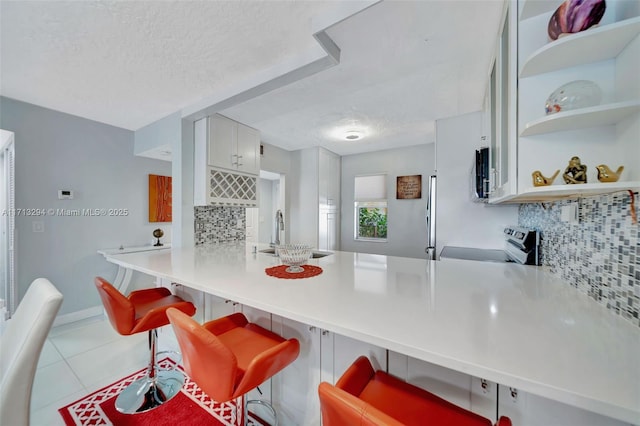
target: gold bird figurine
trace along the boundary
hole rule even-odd
[[[619,180],[621,174],[624,169],[624,166],[620,166],[614,173],[607,165],[601,164],[596,167],[597,171],[597,177],[600,182],[615,182]]]
[[[545,177],[539,170],[537,170],[532,173],[533,183],[533,185],[537,187],[540,186],[546,186],[551,185],[560,172],[560,170],[556,170],[556,172],[549,178]]]

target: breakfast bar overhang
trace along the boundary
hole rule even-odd
[[[266,275],[265,269],[280,264],[278,257],[254,251],[254,244],[242,242],[124,254],[104,254],[109,262],[293,320],[388,349],[415,358],[627,422],[639,423],[640,417],[640,330],[588,297],[540,268],[504,263],[471,262],[462,260],[437,261],[347,252],[337,252],[308,262],[324,269],[319,276],[301,279],[280,279]]]

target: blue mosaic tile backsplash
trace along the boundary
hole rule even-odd
[[[552,273],[559,275],[562,279],[631,322],[640,327],[640,225],[632,223],[631,212],[631,199],[628,193],[617,193],[607,195],[584,198],[579,200],[540,204],[522,204],[519,208],[519,225],[540,230],[542,239],[541,244],[542,264],[549,267]],[[574,203],[578,205],[579,223],[573,224],[561,221],[561,207]],[[638,213],[640,201],[636,192],[635,197],[636,217],[640,217]]]

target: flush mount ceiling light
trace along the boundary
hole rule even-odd
[[[371,136],[371,129],[367,126],[352,122],[340,125],[327,129],[325,135],[332,140],[339,141],[346,141],[353,142],[362,140]]]
[[[345,131],[344,138],[345,140],[352,141],[357,140],[363,137],[363,133],[361,131],[355,130],[350,130],[346,132]]]

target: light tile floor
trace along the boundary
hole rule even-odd
[[[146,366],[148,361],[148,334],[144,333],[128,336],[119,335],[104,316],[100,316],[69,324],[54,327],[51,331],[41,354],[34,381],[31,405],[31,426],[63,426],[64,422],[57,410],[62,407],[80,398],[120,379]],[[171,327],[163,327],[159,333],[159,350],[175,350],[177,346]]]

